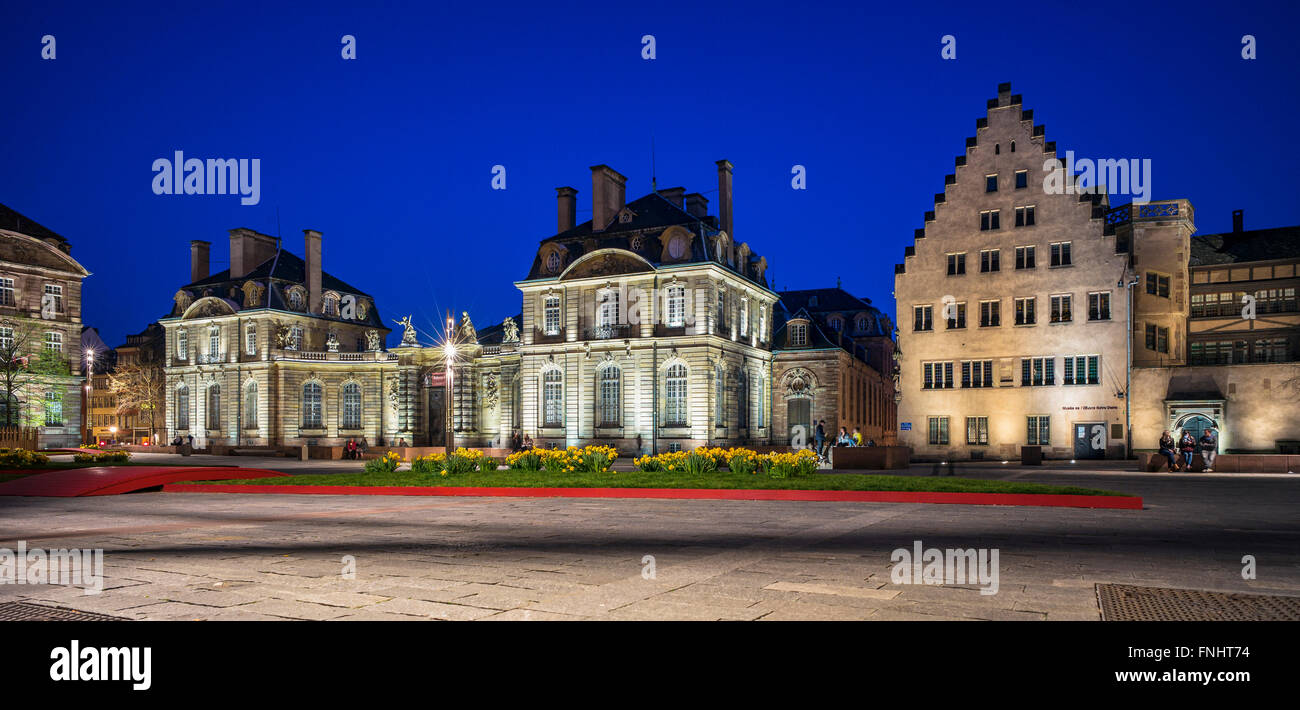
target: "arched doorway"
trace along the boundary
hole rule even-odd
[[[1183,430],[1190,432],[1195,439],[1199,440],[1205,431],[1216,425],[1211,419],[1204,415],[1198,413],[1185,415],[1177,421],[1175,430],[1172,432],[1175,437],[1180,437]]]

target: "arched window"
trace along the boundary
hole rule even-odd
[[[182,384],[176,389],[175,400],[175,423],[177,430],[189,430],[189,420],[190,406],[188,385]]]
[[[208,387],[207,393],[208,397],[207,406],[207,429],[220,429],[221,398],[220,385],[214,383]]]
[[[258,404],[258,390],[256,381],[251,381],[244,387],[243,400],[243,406],[241,416],[243,429],[256,429],[258,425],[258,418],[257,414]]]
[[[543,375],[543,426],[553,428],[563,426],[563,390],[562,373],[557,369],[550,369]]]
[[[725,374],[721,366],[715,367],[715,401],[714,426],[720,427],[725,426],[725,404],[724,400],[725,390]]]
[[[600,371],[599,382],[599,419],[601,426],[610,427],[620,426],[621,406],[621,372],[617,366],[607,366]]]
[[[829,319],[828,323],[831,329],[838,332],[843,329],[843,319],[838,316],[834,316]]]
[[[322,389],[320,384],[316,382],[307,382],[302,389],[302,429],[323,429],[322,398]]]
[[[335,317],[338,316],[338,296],[331,293],[325,295],[322,300],[322,309],[323,315]]]
[[[247,355],[256,355],[257,351],[257,335],[255,323],[249,322],[245,328],[245,351]]]
[[[289,305],[291,310],[302,311],[305,309],[305,298],[302,289],[298,288],[293,288],[288,292],[289,300]]]
[[[672,285],[667,288],[666,295],[666,325],[670,327],[681,327],[685,325],[685,290],[683,286],[679,285]]]
[[[178,329],[176,343],[176,358],[180,360],[184,360],[188,359],[188,338],[187,329]]]
[[[360,429],[362,425],[362,400],[361,389],[358,383],[352,382],[344,385],[342,389],[342,429]]]
[[[687,371],[684,365],[677,363],[668,368],[666,380],[666,398],[665,425],[678,427],[687,425]]]

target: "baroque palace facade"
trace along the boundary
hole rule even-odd
[[[159,321],[165,331],[168,439],[193,437],[199,448],[337,446],[352,438],[379,445],[444,446],[448,417],[458,446],[504,447],[516,431],[544,447],[600,443],[631,453],[685,449],[703,445],[788,445],[824,418],[829,433],[844,425],[878,441],[888,440],[894,419],[893,326],[887,315],[838,288],[779,294],[768,285],[766,260],[732,236],[732,164],[717,161],[719,215],[709,215],[707,198],[681,188],[657,189],[629,203],[625,198],[626,178],[604,164],[592,168],[593,220],[576,224],[577,189],[557,188],[557,232],[541,242],[520,288],[522,312],[479,331],[466,312],[448,330],[458,345],[449,374],[444,349],[421,343],[408,317],[397,322],[404,327],[400,346],[384,348],[385,329],[371,297],[321,271],[321,234],[306,230],[305,260],[279,247],[276,239],[244,228],[230,231],[231,270],[208,275],[208,242],[191,242],[191,282],[177,291],[172,312]]]
[[[1077,188],[1074,174],[1057,173],[1061,191],[1047,191],[1048,163],[1060,154],[1008,84],[1002,84],[952,173],[894,272],[899,314],[908,321],[901,331],[899,436],[921,458],[1019,458],[1021,446],[1041,446],[1045,456],[1060,458],[1124,457],[1131,451],[1153,451],[1163,430],[1220,428],[1220,451],[1245,452],[1286,451],[1300,444],[1300,423],[1293,417],[1300,400],[1300,366],[1296,365],[1300,318],[1296,298],[1300,227],[1243,232],[1238,213],[1233,234],[1195,236],[1193,205],[1184,199],[1109,207],[1104,191]],[[1246,295],[1255,315],[1242,315]]]

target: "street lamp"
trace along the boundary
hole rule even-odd
[[[445,404],[446,412],[446,436],[445,453],[449,456],[454,450],[453,411],[453,364],[457,349],[454,340],[454,322],[449,310],[448,312],[444,337],[443,353],[445,358],[446,392]]]
[[[95,352],[93,348],[87,348],[85,353],[86,369],[85,403],[82,409],[83,428],[86,434],[86,441],[94,441],[93,433],[91,430],[91,421],[89,417],[89,412],[93,388],[93,374],[94,358]]]

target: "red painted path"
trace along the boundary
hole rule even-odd
[[[0,484],[0,496],[33,496],[66,497],[108,495],[120,494],[182,481],[279,477],[288,475],[280,472],[262,469],[234,467],[160,466],[102,466],[96,467],[15,472],[31,474]]]
[[[882,502],[1030,506],[1122,509],[1142,510],[1141,497],[1043,494],[1006,494],[890,491],[783,490],[777,489],[703,489],[482,487],[447,486],[443,487],[391,486],[341,486],[206,484],[168,484],[163,487],[164,492],[267,494],[446,496],[611,498],[640,498],[849,502]]]

